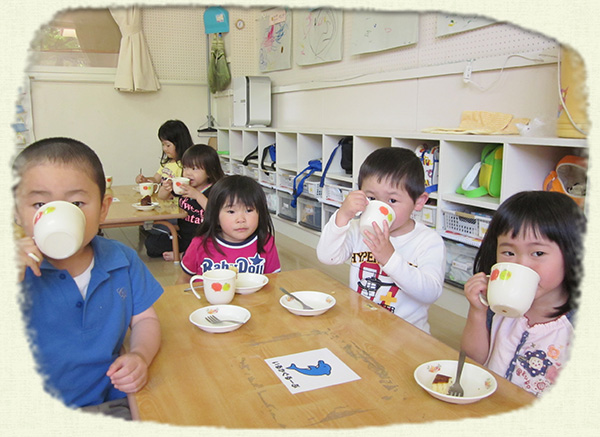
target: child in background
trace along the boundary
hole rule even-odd
[[[533,394],[538,395],[555,382],[558,372],[567,360],[573,333],[573,318],[580,292],[579,283],[583,273],[581,251],[586,224],[584,216],[575,202],[566,195],[555,192],[531,191],[517,193],[502,203],[494,215],[475,259],[474,271],[478,272],[467,281],[464,288],[470,306],[461,344],[468,356]],[[527,266],[539,274],[540,281],[532,306],[521,318],[509,318],[496,314],[479,301],[479,294],[487,291],[488,277],[492,266],[498,262],[513,262]]]
[[[13,165],[16,183],[13,189],[15,204],[15,222],[22,227],[23,238],[17,241],[17,257],[22,288],[22,308],[34,355],[48,391],[60,397],[65,404],[130,418],[126,394],[136,392],[144,386],[148,377],[148,368],[159,348],[161,336],[159,322],[152,305],[164,291],[134,251],[119,242],[98,236],[99,225],[105,218],[112,200],[105,192],[105,178],[101,163],[94,151],[79,141],[67,138],[49,138],[32,143],[18,155]],[[45,259],[33,240],[33,218],[40,206],[55,200],[71,202],[84,212],[86,223],[82,247],[73,255],[65,259]],[[131,328],[129,352],[119,355],[126,333]]]
[[[265,195],[260,185],[253,179],[245,176],[233,175],[222,179],[213,185],[208,201],[205,220],[200,226],[197,234],[186,251],[181,263],[182,272],[176,283],[188,283],[192,276],[209,270],[235,267],[239,273],[249,272],[263,274],[280,272],[280,263],[274,239],[274,229],[268,209]]]
[[[224,177],[218,154],[212,147],[202,144],[191,146],[184,154],[181,161],[183,168],[183,176],[190,179],[190,183],[181,187],[183,195],[173,193],[173,184],[170,178],[163,183],[163,192],[169,195],[173,194],[178,200],[179,207],[186,211],[188,215],[182,219],[178,219],[178,225],[179,247],[181,252],[185,252],[196,233],[197,228],[203,221],[209,193],[213,184]],[[173,261],[172,242],[169,234],[165,233],[148,235],[144,242],[148,255],[152,257],[162,256],[166,261]]]
[[[181,120],[168,120],[158,129],[158,137],[162,145],[162,154],[160,162],[160,166],[156,173],[150,177],[144,177],[141,173],[136,176],[136,183],[148,182],[161,183],[173,177],[178,177],[182,175],[181,158],[187,149],[193,145],[193,141],[188,128]]]
[[[323,229],[317,248],[318,259],[325,264],[332,265],[341,264],[350,258],[351,263],[349,287],[375,302],[424,331],[429,333],[428,312],[429,305],[436,301],[442,293],[445,263],[445,248],[442,238],[433,230],[411,219],[411,213],[422,209],[428,198],[424,184],[424,171],[420,161],[412,150],[394,147],[378,149],[369,155],[361,166],[358,179],[359,190],[351,192]],[[385,223],[383,229],[375,224],[372,232],[366,232],[366,236],[361,235],[358,220],[353,220],[358,213],[364,211],[369,201],[374,199],[385,202],[395,211],[396,218],[390,226]]]

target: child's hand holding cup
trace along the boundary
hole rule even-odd
[[[46,204],[39,208],[34,216],[33,223],[33,237],[36,245],[45,256],[54,259],[64,259],[68,258],[77,252],[81,247],[83,241],[86,223],[85,215],[80,208],[69,202],[63,201],[53,201]]]
[[[495,264],[492,268],[487,289],[487,298],[480,294],[479,298],[482,303],[491,308],[494,313],[507,317],[516,318],[523,316],[530,308],[535,297],[540,279],[539,275],[534,270],[520,264],[505,262]]]
[[[228,304],[233,300],[236,288],[236,271],[229,269],[218,269],[216,270],[210,270],[205,272],[201,275],[194,275],[190,280],[190,286],[195,296],[199,299],[202,297],[197,293],[194,282],[199,280],[203,280],[204,295],[209,303],[214,305],[221,304]]]
[[[376,200],[370,200],[366,208],[362,213],[360,217],[360,233],[364,236],[366,231],[374,233],[373,221],[377,224],[382,231],[383,229],[383,225],[386,221],[391,228],[391,225],[395,219],[395,212],[387,203]]]

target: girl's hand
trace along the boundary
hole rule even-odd
[[[19,280],[20,282],[24,280],[25,272],[27,267],[30,267],[35,276],[41,276],[40,264],[43,259],[43,256],[39,249],[35,244],[34,240],[30,237],[25,237],[17,241],[17,259],[19,274]]]
[[[173,184],[172,179],[169,178],[162,181],[162,186],[161,188],[169,192],[172,192],[173,190]]]
[[[471,277],[464,285],[464,289],[465,295],[470,304],[472,310],[487,311],[487,306],[480,301],[479,296],[481,294],[487,295],[488,277],[484,272],[479,272]]]
[[[381,265],[385,265],[389,261],[395,250],[389,239],[389,226],[386,220],[383,224],[383,230],[375,223],[373,226],[374,230],[365,231],[364,237],[364,242],[373,254],[375,258]]]
[[[358,213],[364,211],[369,202],[364,192],[357,190],[350,193],[343,202],[337,213],[336,220],[336,226],[341,227],[346,226]]]
[[[106,374],[110,379],[115,388],[126,393],[134,393],[140,390],[146,383],[148,379],[148,365],[140,354],[134,353],[127,353],[118,357],[110,366]]]

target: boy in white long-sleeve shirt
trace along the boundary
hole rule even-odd
[[[358,179],[359,190],[351,192],[323,229],[317,248],[318,259],[325,264],[341,264],[350,259],[349,287],[424,331],[429,333],[428,307],[441,296],[444,277],[445,247],[441,236],[431,229],[411,218],[412,210],[422,210],[429,196],[425,191],[423,166],[413,151],[402,148],[381,148],[370,154],[361,166]],[[390,226],[384,223],[383,229],[373,222],[373,230],[361,236],[358,220],[353,220],[359,212],[364,211],[369,200],[378,200],[388,203],[397,216]]]

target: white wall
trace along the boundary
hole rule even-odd
[[[157,93],[122,93],[115,90],[112,83],[73,83],[33,80],[31,86],[35,134],[37,139],[52,136],[69,136],[80,140],[92,147],[98,154],[104,166],[105,172],[113,175],[115,184],[127,184],[132,183],[141,166],[145,175],[153,175],[158,168],[162,150],[157,134],[160,125],[169,119],[180,119],[187,125],[195,142],[200,142],[197,137],[197,129],[206,122],[206,87],[198,85],[164,85]]]

